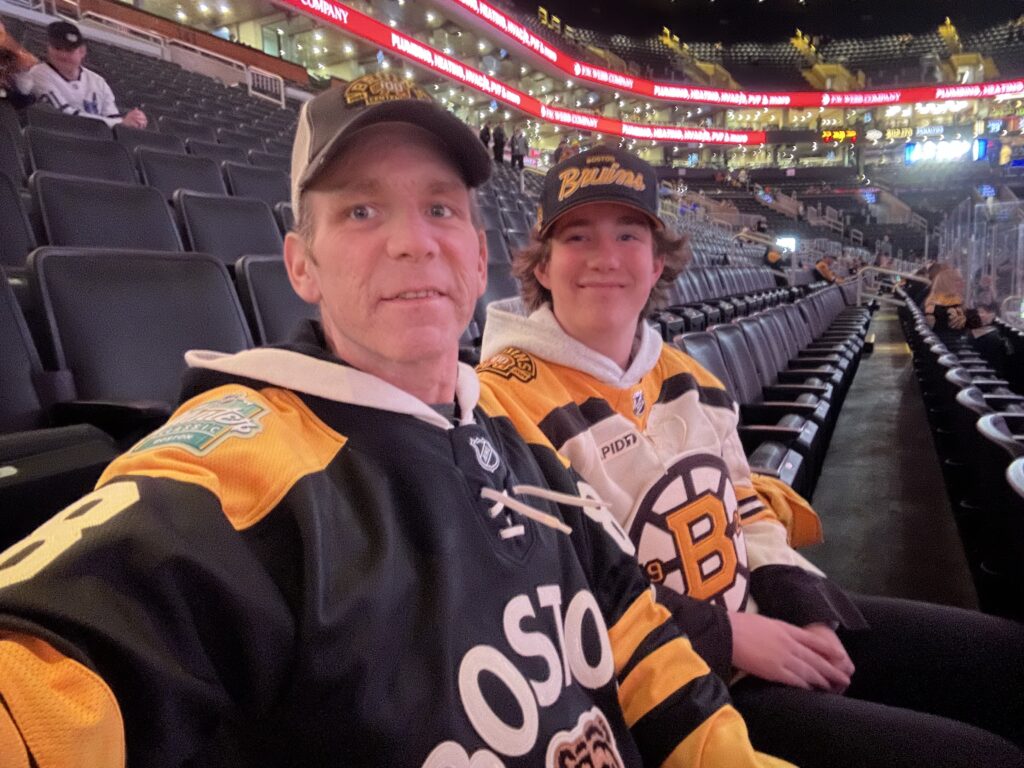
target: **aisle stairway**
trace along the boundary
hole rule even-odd
[[[803,552],[839,583],[851,591],[923,600],[965,607],[977,607],[977,600],[944,489],[921,398],[914,379],[910,354],[894,312],[878,312],[871,326],[877,338],[874,352],[863,359],[840,416],[813,500],[823,522],[825,542]]]

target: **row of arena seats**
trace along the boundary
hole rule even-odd
[[[1024,461],[1024,396],[1012,390],[1007,380],[998,378],[994,369],[961,338],[942,338],[929,327],[921,309],[908,298],[900,314],[904,332],[913,353],[915,375],[923,397],[934,442],[941,464],[944,482],[982,610],[1020,619],[1024,618],[1024,471],[1019,462],[1010,473],[1011,462]]]
[[[716,325],[709,331],[694,331],[679,335],[674,341],[723,382],[741,409],[741,436],[755,471],[779,476],[809,498],[813,492],[838,415],[857,369],[864,347],[870,316],[869,310],[847,305],[840,288],[830,287],[788,304],[765,310],[733,322]],[[766,440],[774,446],[769,454],[775,461],[766,461],[756,446]],[[795,477],[783,474],[781,467],[796,465]],[[793,453],[801,459],[795,463]]]
[[[166,195],[174,184],[165,184],[164,190],[151,186],[93,180],[38,170],[30,179],[31,215],[25,210],[21,196],[11,181],[0,173],[0,263],[15,273],[24,267],[26,255],[38,245],[121,248],[174,251],[188,250],[213,254],[228,264],[247,253],[281,254],[283,235],[293,224],[290,203],[277,203],[273,210],[266,201],[252,197],[234,197],[219,193],[192,192],[182,188],[173,192],[169,207]],[[261,170],[227,164],[233,183],[242,184],[243,175]]]
[[[30,107],[18,114],[6,103],[0,106],[0,135],[6,134],[10,141],[0,141],[0,169],[21,185],[32,170],[47,169],[99,178],[118,179],[118,161],[106,159],[123,151],[130,157],[138,146],[176,154],[189,154],[220,161],[230,161],[284,170],[289,168],[291,136],[271,138],[257,134],[257,129],[214,127],[168,117],[158,118],[150,129],[143,130],[120,125],[110,128],[103,121],[59,113],[44,106]],[[101,155],[106,165],[100,162],[89,163],[79,158]],[[79,144],[78,152],[68,152],[68,143]],[[51,168],[56,161],[62,164],[58,169]],[[51,151],[47,144],[57,144]]]

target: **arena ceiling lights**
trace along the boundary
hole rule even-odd
[[[434,72],[461,83],[525,113],[546,121],[580,130],[620,136],[631,139],[678,143],[700,143],[730,145],[759,145],[766,142],[765,131],[741,131],[673,125],[631,123],[585,112],[549,107],[538,99],[501,82],[425,44],[347,6],[332,0],[277,0],[282,3],[330,23],[341,30],[401,56]]]
[[[1004,98],[1024,95],[1024,80],[995,81],[987,83],[920,87],[853,92],[803,91],[793,92],[754,92],[710,89],[697,86],[683,86],[673,83],[659,83],[604,69],[572,58],[534,35],[523,25],[481,0],[446,0],[451,4],[461,8],[487,23],[504,36],[545,59],[567,75],[648,99],[737,107],[769,108],[804,107],[842,107],[859,108],[951,100]]]

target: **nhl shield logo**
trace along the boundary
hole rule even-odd
[[[485,471],[493,473],[500,466],[500,459],[499,455],[490,442],[484,437],[472,437],[469,442],[474,451],[477,460],[479,464]]]
[[[638,417],[642,416],[646,408],[646,404],[643,392],[641,389],[633,393],[632,402],[634,415]]]

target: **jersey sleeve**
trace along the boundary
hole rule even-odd
[[[98,87],[98,91],[100,96],[99,113],[97,116],[107,118],[109,124],[116,124],[121,122],[122,117],[117,106],[115,97],[109,85],[105,79],[101,79]]]
[[[205,762],[210,736],[226,718],[264,716],[287,684],[287,664],[294,654],[296,612],[277,561],[272,561],[246,532],[273,512],[295,480],[327,463],[344,443],[338,436],[291,428],[304,414],[273,393],[222,386],[189,402],[165,425],[114,462],[101,477],[98,488],[0,555],[0,744],[0,765],[17,765],[24,752],[35,765],[68,768],[125,764],[111,757],[123,742],[128,765],[171,766]],[[301,562],[298,541],[275,541],[281,562]],[[71,735],[82,750],[66,747],[63,734]]]

